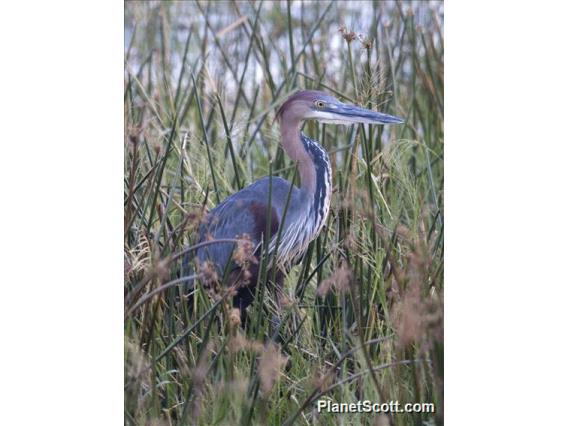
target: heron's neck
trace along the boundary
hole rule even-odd
[[[312,195],[316,192],[316,170],[313,159],[302,141],[302,136],[300,130],[300,120],[290,122],[289,120],[285,125],[281,125],[281,131],[282,145],[284,150],[293,162],[297,164],[301,182],[301,189]]]
[[[279,249],[279,253],[286,253],[285,259],[292,260],[292,264],[301,258],[309,243],[318,235],[326,221],[330,208],[332,186],[331,181],[331,166],[326,150],[316,142],[301,134],[298,126],[283,126],[282,131],[282,144],[285,151],[298,166],[301,180],[301,191],[307,203],[302,204],[302,208],[293,226],[288,227],[282,238],[283,245]]]

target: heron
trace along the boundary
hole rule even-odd
[[[276,293],[276,302],[280,305],[284,275],[286,271],[301,261],[309,245],[320,233],[328,217],[332,191],[332,170],[328,153],[319,143],[305,135],[301,130],[304,120],[315,120],[325,123],[349,125],[358,123],[386,125],[403,123],[402,118],[342,102],[330,94],[315,90],[302,90],[292,95],[281,105],[276,114],[275,121],[279,124],[282,148],[296,166],[300,181],[300,186],[277,176],[264,177],[226,198],[206,215],[199,229],[199,242],[210,240],[238,239],[247,236],[254,247],[254,254],[257,259],[267,253],[271,259],[269,265],[271,273],[265,276],[275,278],[269,285]],[[246,322],[246,309],[253,302],[260,271],[258,262],[249,262],[244,270],[243,264],[233,258],[238,243],[231,242],[203,245],[195,254],[200,265],[207,263],[214,266],[217,274],[227,277],[226,284],[234,288],[233,307],[239,310],[241,322]],[[262,239],[269,245],[267,250],[261,251]]]

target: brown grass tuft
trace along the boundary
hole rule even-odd
[[[229,321],[231,328],[235,328],[241,325],[241,321],[240,310],[237,308],[232,308],[229,314]]]
[[[279,346],[271,342],[266,345],[259,361],[259,373],[262,391],[266,394],[271,391],[276,381],[278,380],[281,373],[287,362],[288,358],[287,356],[282,355]]]
[[[199,272],[201,276],[203,282],[205,286],[210,286],[218,282],[219,278],[214,264],[210,260],[199,263]]]
[[[407,289],[399,303],[395,305],[394,312],[394,322],[397,332],[400,346],[405,347],[421,339],[424,334],[424,308],[420,293],[420,287],[413,285]]]
[[[228,344],[228,348],[230,352],[235,353],[240,351],[247,350],[260,354],[264,351],[264,347],[262,343],[252,340],[247,339],[239,329],[237,332],[230,340]]]
[[[353,271],[348,267],[345,262],[329,277],[321,282],[317,289],[317,293],[320,297],[324,296],[333,288],[336,292],[341,293],[348,291],[350,289],[353,278]]]
[[[377,415],[374,425],[377,426],[391,426],[392,424],[390,419],[389,416],[383,413],[381,413]]]
[[[237,247],[233,253],[233,260],[240,266],[244,268],[248,267],[249,264],[258,264],[258,261],[254,254],[255,247],[249,235],[247,234],[243,234],[238,237]]]
[[[333,384],[335,380],[336,376],[335,371],[326,370],[317,368],[311,380],[313,387],[317,389],[321,392],[325,392],[327,388]]]

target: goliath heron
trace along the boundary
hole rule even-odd
[[[276,118],[280,126],[282,148],[297,166],[301,183],[300,188],[279,177],[265,177],[230,196],[209,212],[200,228],[200,242],[213,239],[235,239],[247,234],[256,249],[254,255],[260,257],[260,247],[264,234],[268,232],[268,254],[276,253],[276,258],[270,260],[270,268],[277,268],[266,276],[275,276],[275,286],[279,303],[284,271],[292,265],[300,261],[310,242],[318,236],[328,216],[332,189],[330,163],[326,150],[315,141],[301,133],[302,121],[314,119],[325,123],[344,124],[360,123],[379,124],[398,124],[404,122],[400,118],[344,103],[321,91],[307,90],[297,92],[286,100],[278,110]],[[202,246],[197,252],[198,261],[202,265],[208,261],[214,265],[219,276],[228,273],[228,285],[234,286],[236,293],[233,299],[234,307],[240,309],[241,319],[245,320],[247,307],[252,303],[259,272],[259,263],[249,264],[246,273],[232,256],[237,244],[230,242]],[[280,233],[277,248],[275,241]]]

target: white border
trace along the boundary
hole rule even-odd
[[[567,255],[568,144],[565,127],[567,116],[566,5],[561,2],[470,2],[450,1],[446,3],[445,136],[445,243],[446,255],[445,304],[445,422],[450,425],[507,424],[556,424],[553,419],[565,418],[567,369],[566,356],[566,306],[568,302]]]
[[[0,363],[2,424],[112,425],[122,423],[123,407],[122,243],[123,113],[123,6],[121,2],[26,2],[5,2],[0,13],[1,72],[0,87],[2,133],[0,177],[1,271],[0,317],[2,346]]]

